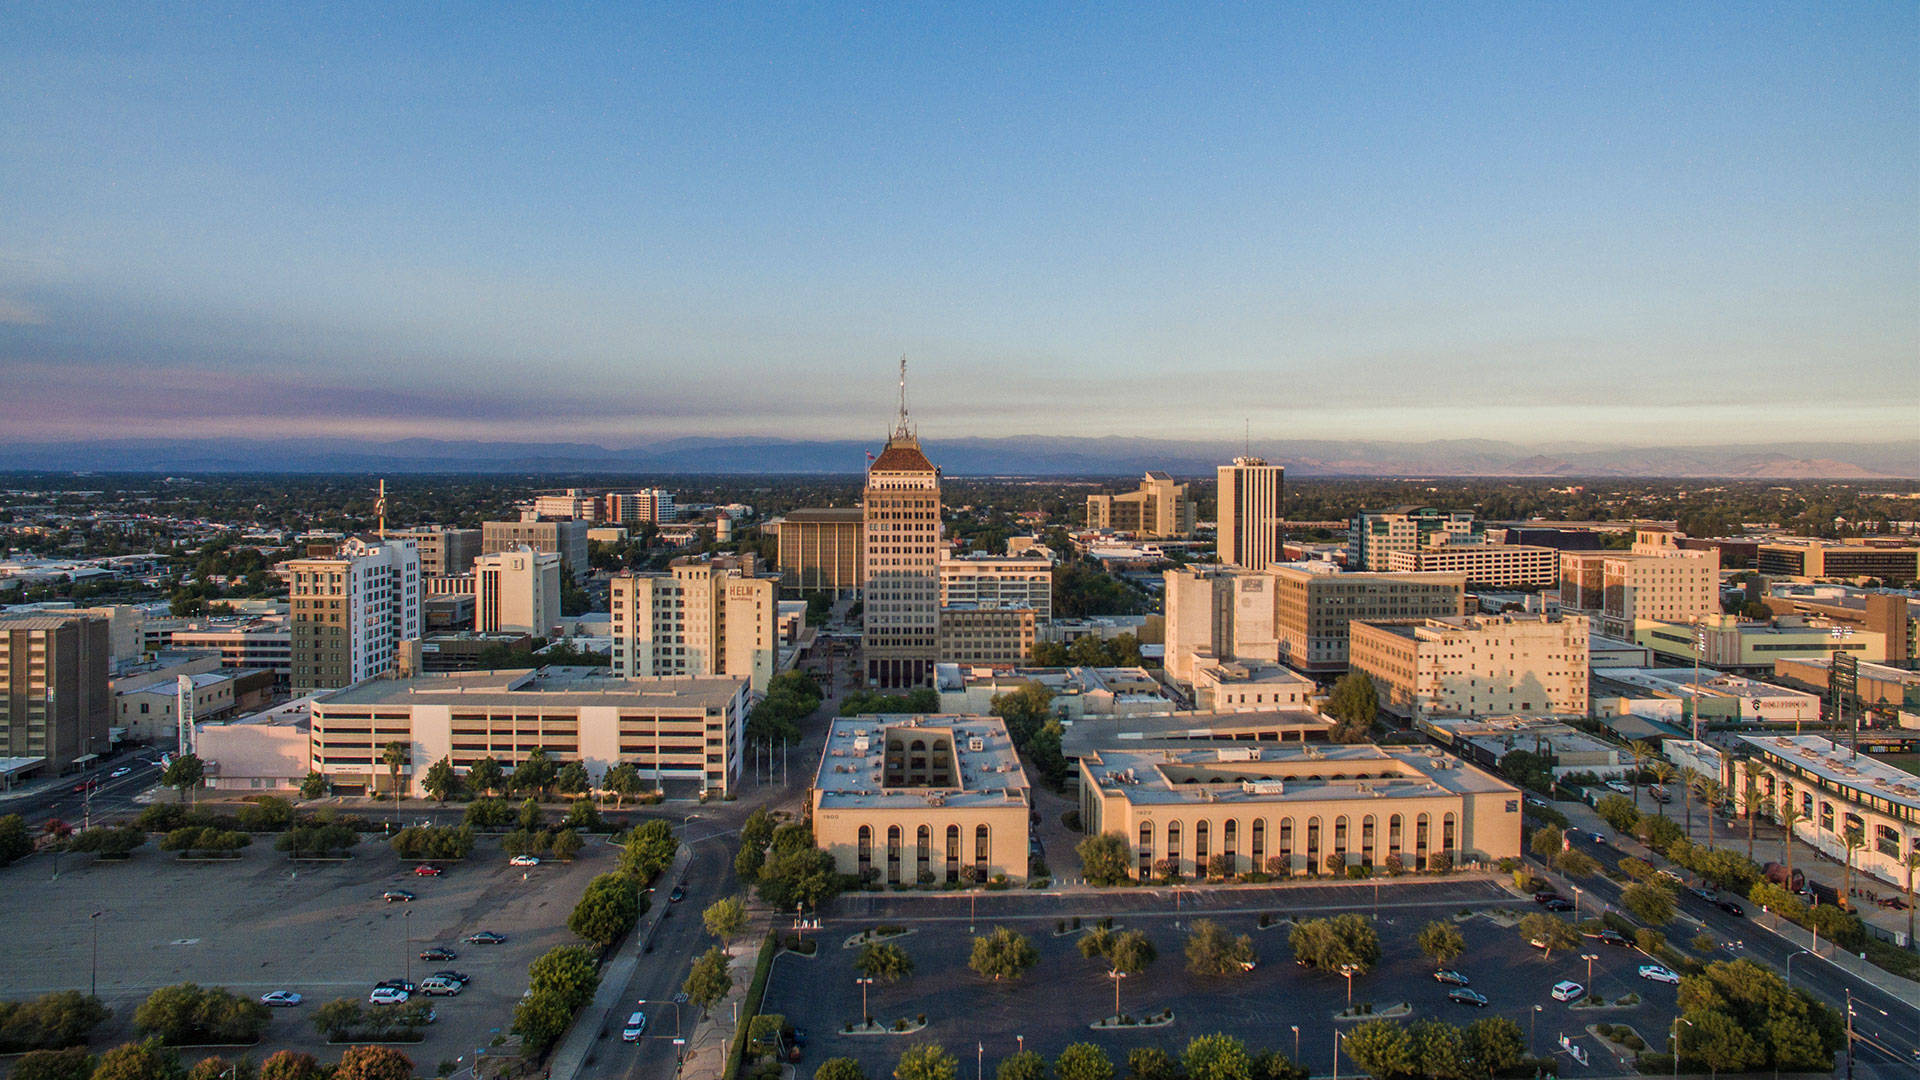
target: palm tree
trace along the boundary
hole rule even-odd
[[[1906,872],[1905,889],[1908,912],[1908,943],[1915,941],[1915,871],[1920,868],[1920,844],[1910,849],[1904,864]]]
[[[1637,810],[1641,785],[1640,776],[1646,765],[1655,755],[1655,751],[1651,743],[1644,740],[1634,740],[1628,744],[1628,751],[1634,761],[1635,773],[1632,784],[1635,809]]]
[[[1795,828],[1800,821],[1804,820],[1804,815],[1792,801],[1790,793],[1783,789],[1780,794],[1780,822],[1783,832],[1782,840],[1783,858],[1787,873],[1787,887],[1791,892],[1793,875],[1793,855],[1792,846]]]
[[[1714,809],[1723,803],[1728,793],[1725,785],[1710,777],[1701,777],[1696,783],[1696,787],[1706,813],[1707,821],[1707,846],[1712,848],[1714,837]]]
[[[1846,886],[1841,901],[1845,909],[1852,910],[1857,906],[1852,902],[1851,879],[1855,853],[1866,843],[1862,827],[1850,826],[1843,829],[1841,837],[1846,856],[1845,877]]]
[[[1674,776],[1674,766],[1669,762],[1663,759],[1654,759],[1648,766],[1648,771],[1652,773],[1655,784],[1663,786]],[[1656,801],[1661,816],[1665,817],[1664,802]]]
[[[1683,834],[1691,844],[1691,813],[1693,798],[1698,784],[1704,777],[1691,767],[1682,767],[1678,772],[1685,810],[1685,830]]]
[[[1760,797],[1759,785],[1757,779],[1758,765],[1750,759],[1742,761],[1741,768],[1743,775],[1743,800],[1748,829],[1747,857],[1750,863],[1753,859],[1755,838],[1756,812]]]
[[[395,820],[398,820],[400,790],[398,777],[401,767],[407,762],[407,745],[400,740],[392,740],[385,744],[382,754],[382,760],[389,770],[391,787],[395,808]]]

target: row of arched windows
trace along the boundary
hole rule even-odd
[[[1186,876],[1208,876],[1210,866],[1230,874],[1268,870],[1271,859],[1282,859],[1289,871],[1322,872],[1332,856],[1341,865],[1382,866],[1389,856],[1399,856],[1408,870],[1426,869],[1431,852],[1454,852],[1459,843],[1457,814],[1449,811],[1439,816],[1435,836],[1435,816],[1422,811],[1409,821],[1406,814],[1310,816],[1301,821],[1289,815],[1270,822],[1268,818],[1203,820],[1186,825],[1175,819],[1158,828],[1152,821],[1140,821],[1134,839],[1138,876],[1145,878],[1171,872]]]
[[[864,880],[878,880],[890,885],[909,884],[959,883],[963,864],[973,866],[976,880],[986,880],[991,850],[991,833],[988,825],[982,824],[973,827],[970,852],[963,845],[963,828],[956,824],[947,825],[942,836],[944,844],[936,850],[934,845],[935,831],[924,823],[915,829],[912,849],[903,849],[905,835],[901,825],[887,826],[882,861],[876,864],[875,835],[872,825],[860,825],[857,836],[858,875]]]

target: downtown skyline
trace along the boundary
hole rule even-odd
[[[0,432],[12,444],[122,437],[411,437],[636,446],[689,435],[878,439],[893,408],[892,364],[910,356],[914,413],[927,438],[1140,435],[1211,441],[1350,438],[1672,445],[1907,440],[1920,407],[1920,121],[1911,5],[1690,9],[1614,5],[1555,9],[1379,7],[1250,12],[923,11],[489,8],[484,13],[12,7],[0,16],[0,380]]]

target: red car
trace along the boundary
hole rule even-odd
[[[417,866],[413,869],[413,873],[418,876],[434,877],[441,876],[444,872],[442,868],[428,864],[422,864]]]

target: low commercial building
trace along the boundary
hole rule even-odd
[[[1087,496],[1086,525],[1089,530],[1107,530],[1132,534],[1136,537],[1154,539],[1188,536],[1194,531],[1195,507],[1188,495],[1188,485],[1176,483],[1166,472],[1147,471],[1137,491],[1115,495],[1103,494]]]
[[[212,650],[219,652],[222,667],[272,671],[284,683],[290,678],[292,667],[292,628],[286,615],[256,618],[213,618],[194,621],[167,634],[166,643],[169,649],[188,651]]]
[[[1366,744],[1282,746],[1248,743],[1183,749],[1099,749],[1079,759],[1080,812],[1088,832],[1118,834],[1131,845],[1136,876],[1143,879],[1171,872],[1185,877],[1208,876],[1210,867],[1241,873],[1278,864],[1286,873],[1323,873],[1330,864],[1382,867],[1392,858],[1412,870],[1428,869],[1442,853],[1456,866],[1520,856],[1521,793],[1515,786],[1433,748],[1383,747]]]
[[[1841,628],[1843,633],[1863,634],[1863,641],[1877,640],[1882,644],[1878,651],[1858,654],[1863,661],[1903,665],[1909,665],[1920,656],[1920,603],[1903,594],[1883,591],[1864,592],[1850,588],[1840,595],[1826,596],[1781,595],[1774,590],[1762,600],[1777,618],[1786,617],[1790,624],[1797,617]]]
[[[1140,714],[1087,715],[1064,725],[1061,754],[1071,764],[1090,754],[1118,746],[1134,752],[1161,749],[1186,750],[1197,744],[1326,742],[1335,721],[1312,708],[1284,708],[1228,713],[1198,712],[1175,712]]]
[[[1195,708],[1202,712],[1229,713],[1309,708],[1318,691],[1318,682],[1277,664],[1248,660],[1195,665],[1192,678]]]
[[[1456,542],[1472,544],[1482,541],[1484,531],[1471,511],[1447,511],[1434,508],[1406,505],[1379,511],[1362,511],[1354,515],[1349,525],[1346,565],[1351,570],[1365,572],[1383,572],[1392,570],[1387,556],[1393,552],[1411,552],[1427,546],[1435,537],[1445,537]]]
[[[1602,778],[1627,776],[1635,767],[1631,755],[1618,746],[1593,737],[1551,717],[1505,716],[1480,719],[1449,717],[1424,717],[1415,725],[1437,744],[1483,767],[1496,770],[1502,758],[1518,750],[1553,758],[1551,772],[1556,778],[1586,773]]]
[[[1855,581],[1875,578],[1890,585],[1905,586],[1920,579],[1920,545],[1906,539],[1868,540],[1841,542],[1808,538],[1788,538],[1758,544],[1755,567],[1764,576],[1809,581],[1833,579]]]
[[[856,594],[864,583],[864,512],[860,507],[797,509],[767,523],[766,528],[777,536],[777,566],[784,590],[802,595],[819,592],[834,596]]]
[[[1891,711],[1920,711],[1920,672],[1860,661],[1857,667],[1855,694],[1868,707]],[[1777,659],[1774,670],[1775,677],[1791,684],[1808,688],[1824,696],[1828,689],[1832,663],[1830,658]]]
[[[600,668],[552,667],[376,679],[314,698],[311,710],[312,768],[327,775],[336,791],[349,794],[387,794],[392,790],[382,751],[389,741],[401,741],[409,750],[399,780],[408,795],[423,796],[427,767],[446,756],[461,773],[486,756],[510,770],[538,747],[557,763],[582,762],[596,787],[613,764],[632,763],[656,786],[674,785],[679,795],[728,795],[739,780],[748,688],[745,678],[625,679]]]
[[[1759,764],[1760,809],[1778,822],[1783,804],[1791,804],[1799,813],[1793,834],[1837,861],[1849,858],[1844,838],[1852,831],[1865,842],[1851,856],[1855,869],[1897,886],[1906,883],[1904,861],[1920,848],[1920,777],[1865,755],[1855,755],[1844,746],[1819,736],[1739,736],[1744,756]],[[1744,806],[1744,784],[1734,786],[1734,798]]]
[[[1096,668],[1092,667],[1040,668],[1022,666],[998,667],[945,664],[936,667],[935,688],[940,695],[942,713],[983,716],[991,711],[993,698],[1031,683],[1043,686],[1051,693],[1050,706],[1062,720],[1173,711],[1179,705],[1147,669],[1135,667]]]
[[[1350,631],[1350,666],[1369,675],[1384,707],[1403,716],[1441,715],[1475,717],[1520,713],[1586,716],[1588,709],[1588,620],[1581,616],[1531,616],[1509,614],[1435,618],[1418,621],[1353,621]]]
[[[1770,673],[1780,659],[1826,658],[1837,652],[1847,652],[1863,659],[1885,655],[1886,641],[1883,635],[1827,620],[1801,617],[1778,617],[1770,622],[1752,621],[1716,614],[1695,622],[1641,621],[1632,638],[1651,649],[1659,660],[1684,664],[1698,662],[1707,667],[1759,674]]]
[[[812,825],[816,844],[832,856],[839,872],[891,886],[993,880],[1025,881],[1028,866],[1031,791],[1003,721],[991,716],[861,716],[832,721],[812,791]]]
[[[1795,724],[1818,723],[1822,715],[1819,696],[1720,671],[1677,668],[1613,668],[1594,671],[1591,690],[1594,716],[1604,717],[1628,714],[1665,721],[1682,728],[1688,728],[1696,711],[1703,720],[1748,723]]]
[[[1389,551],[1385,557],[1385,570],[1398,573],[1463,573],[1471,588],[1545,588],[1558,581],[1558,552],[1550,547],[1466,542],[1456,542],[1450,534],[1442,533],[1434,536],[1426,545],[1410,550]]]
[[[478,670],[498,666],[488,660],[503,653],[531,648],[531,635],[521,632],[503,632],[481,633],[467,629],[427,635],[420,643],[418,650],[418,669],[425,674]]]
[[[1338,674],[1349,667],[1349,626],[1354,621],[1458,617],[1467,613],[1464,574],[1421,574],[1329,573],[1314,567],[1288,565],[1271,570],[1275,585],[1277,661],[1311,674]]]
[[[941,606],[938,617],[938,664],[971,665],[1017,665],[1031,662],[1036,635],[1037,614],[1033,609],[974,604],[956,604]]]
[[[267,711],[218,722],[196,724],[195,751],[205,765],[205,787],[220,791],[285,792],[296,790],[311,770],[310,708],[312,696],[287,702]]]
[[[218,671],[123,680],[115,692],[115,727],[121,731],[121,738],[134,742],[167,747],[176,745],[180,735],[178,702],[182,692],[181,679],[189,680],[193,689],[192,715],[196,722],[222,719],[238,711],[250,711],[264,704],[271,696],[276,679],[271,672],[224,669]]]

